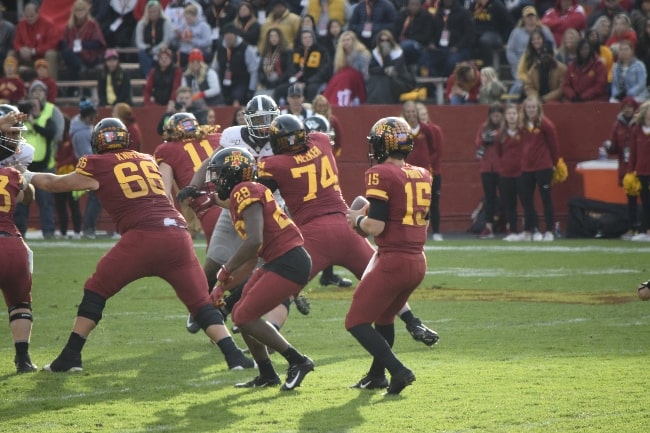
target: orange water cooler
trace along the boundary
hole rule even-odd
[[[611,203],[626,204],[627,200],[625,193],[622,187],[618,186],[618,160],[608,159],[606,160],[596,160],[584,161],[577,164],[576,168],[576,172],[581,174],[583,178],[583,192],[585,198]]]

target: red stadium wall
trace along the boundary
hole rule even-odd
[[[431,105],[429,109],[431,119],[442,127],[445,140],[441,173],[443,177],[441,198],[442,232],[463,231],[469,227],[471,212],[483,196],[473,142],[477,127],[487,118],[486,106],[441,106]],[[596,158],[598,145],[607,137],[619,108],[619,104],[597,103],[583,104],[553,104],[544,107],[545,113],[556,124],[560,142],[560,154],[565,160],[569,168],[569,179],[553,189],[556,218],[565,226],[569,198],[583,195],[582,177],[575,170],[576,163]],[[380,117],[399,114],[401,106],[364,106],[360,107],[336,108],[332,111],[340,120],[344,134],[343,151],[339,161],[340,179],[345,198],[349,203],[355,196],[363,193],[363,172],[368,166],[367,154],[368,148],[365,138],[372,124]],[[143,134],[143,151],[152,153],[161,139],[156,132],[156,127],[165,107],[146,108],[136,107],[134,112]],[[218,122],[224,127],[231,125],[233,107],[220,107],[216,109]],[[30,219],[30,227],[38,227],[37,206],[33,204]],[[99,228],[112,230],[112,225],[104,212]],[[110,115],[108,110],[100,110],[100,116]],[[64,109],[68,115],[76,114],[75,110]],[[541,207],[538,203],[538,211],[541,215]]]

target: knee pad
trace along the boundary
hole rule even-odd
[[[80,304],[78,308],[77,316],[86,318],[92,320],[97,324],[101,320],[104,307],[105,307],[106,299],[94,292],[85,289],[81,304]]]
[[[203,305],[194,315],[194,319],[204,331],[211,325],[223,325],[224,323],[223,317],[218,309],[211,305]]]
[[[15,305],[8,308],[9,318],[10,323],[16,320],[23,319],[29,320],[31,323],[33,320],[31,303],[26,303],[18,303]],[[30,312],[20,312],[12,315],[11,313],[18,309],[28,309]]]

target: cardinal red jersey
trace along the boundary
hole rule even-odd
[[[268,263],[294,248],[298,246],[303,246],[304,242],[301,233],[294,223],[279,206],[275,200],[271,191],[263,185],[253,182],[244,182],[235,186],[230,195],[230,206],[231,218],[236,231],[242,239],[246,239],[246,229],[242,213],[251,205],[258,203],[262,205],[264,226],[263,231],[263,242],[258,252],[258,256]]]
[[[186,228],[186,223],[182,215],[175,209],[166,196],[161,174],[152,156],[134,151],[122,151],[120,152],[111,152],[95,155],[86,155],[79,160],[75,171],[79,174],[96,179],[99,183],[99,189],[95,191],[100,202],[116,224],[119,232],[124,233],[129,230],[155,230],[165,227],[177,227]],[[135,207],[138,211],[134,212]]]
[[[432,178],[427,169],[407,164],[397,166],[391,163],[384,163],[372,167],[366,171],[366,199],[376,199],[388,202],[389,212],[385,227],[382,233],[374,238],[380,254],[384,252],[398,252],[419,253],[423,252],[423,246],[426,241],[427,221],[426,217],[428,213],[431,200],[431,190]]]
[[[345,214],[347,207],[342,195],[338,175],[338,169],[332,151],[332,147],[326,134],[319,132],[313,132],[307,135],[307,150],[298,154],[282,154],[262,158],[258,165],[258,178],[270,178],[276,182],[291,216],[297,225],[301,227],[312,219],[328,214],[340,213]]]
[[[18,171],[12,167],[0,167],[0,232],[5,232],[19,237],[20,233],[15,225],[13,216],[16,206],[16,198],[22,188],[22,177]]]
[[[155,160],[159,165],[162,161],[172,167],[174,175],[174,179],[178,187],[182,188],[190,184],[193,176],[201,165],[203,161],[210,157],[219,145],[221,134],[217,133],[210,134],[201,139],[167,142],[163,143],[156,147],[154,154]]]

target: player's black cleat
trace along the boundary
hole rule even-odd
[[[186,328],[189,333],[194,334],[195,334],[201,330],[201,329],[200,325],[196,322],[191,314],[189,314],[187,318],[186,324]]]
[[[310,372],[314,371],[314,363],[310,358],[306,357],[302,363],[290,365],[287,372],[287,377],[285,382],[280,389],[283,391],[292,390],[300,386],[305,376]]]
[[[64,348],[60,355],[51,363],[44,366],[42,370],[53,372],[75,372],[83,370],[82,365],[81,354]]]
[[[352,286],[352,280],[345,278],[341,278],[338,274],[334,274],[329,278],[321,276],[319,280],[319,284],[324,287],[324,286],[333,285],[338,287],[345,288]]]
[[[352,388],[372,390],[379,389],[386,389],[389,384],[387,378],[384,376],[374,376],[368,373],[358,382],[352,386]]]
[[[243,352],[240,350],[232,356],[226,359],[228,366],[229,370],[233,371],[234,370],[240,370],[253,368],[257,367],[255,361],[245,356]]]
[[[429,328],[420,322],[416,325],[406,325],[406,328],[413,338],[415,340],[423,343],[430,347],[436,344],[439,340],[439,335],[434,331]]]
[[[308,299],[302,295],[298,295],[298,296],[294,298],[294,303],[295,305],[297,310],[303,315],[308,315],[310,312],[310,303]]]
[[[416,379],[414,373],[408,369],[405,368],[394,375],[393,375],[387,389],[386,395],[397,395],[407,386],[411,385]]]
[[[260,376],[256,377],[250,381],[235,384],[235,388],[255,388],[272,387],[280,385],[281,380],[277,375],[272,378],[268,378]]]
[[[38,370],[37,366],[32,363],[29,354],[25,354],[20,356],[16,355],[14,360],[17,373],[21,374],[24,373],[29,373],[34,372]]]

